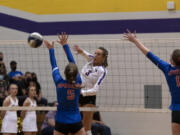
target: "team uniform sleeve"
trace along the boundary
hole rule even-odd
[[[152,52],[148,52],[148,54],[146,55],[155,65],[165,73],[167,72],[168,68],[170,65],[170,64],[162,60],[158,57],[153,54]]]
[[[83,50],[84,54],[88,56],[90,59],[87,61],[91,61],[94,57],[94,56],[85,50]]]
[[[71,62],[75,64],[75,60],[74,59],[71,51],[68,45],[69,44],[67,44],[63,46],[65,52],[69,62]]]
[[[99,89],[99,88],[103,81],[106,75],[106,71],[107,72],[105,68],[100,74],[98,80],[94,86],[93,88],[85,90],[82,89],[81,92],[82,95],[85,96],[91,96],[96,95],[96,94]]]
[[[77,79],[77,83],[81,85],[82,83],[82,81],[79,73],[78,72]]]
[[[60,74],[59,70],[57,66],[55,57],[54,53],[54,49],[52,47],[49,51],[50,59],[52,70],[52,74],[55,84],[56,84],[62,80],[63,80]]]

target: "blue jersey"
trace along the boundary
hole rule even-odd
[[[52,70],[52,73],[53,77],[56,87],[57,97],[58,103],[56,115],[55,120],[58,122],[68,124],[76,123],[81,121],[81,116],[79,110],[79,105],[78,105],[80,93],[80,89],[75,88],[74,85],[71,84],[64,80],[60,74],[59,70],[56,64],[56,61],[54,53],[54,49],[53,48],[49,50],[50,55],[50,59],[53,72]],[[68,56],[68,60],[70,56],[71,58],[72,61],[71,62],[75,63],[69,48],[67,44],[66,46],[65,44],[64,49],[67,49],[70,54]],[[76,84],[81,84],[81,79],[79,74],[77,75]]]
[[[162,60],[156,56],[151,52],[148,52],[147,57],[156,65],[162,70],[164,74],[169,87],[170,92],[171,96],[171,104],[169,108],[174,111],[175,110],[180,110],[180,74],[170,74],[174,72],[179,68],[177,68],[172,66],[168,63]]]
[[[21,76],[23,75],[23,73],[19,71],[12,71],[8,73],[8,74],[10,78]]]

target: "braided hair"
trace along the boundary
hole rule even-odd
[[[97,48],[103,51],[103,53],[102,54],[104,58],[104,62],[101,64],[105,67],[109,66],[108,65],[108,60],[107,62],[108,55],[108,51],[103,47],[102,47]]]
[[[172,59],[174,62],[176,66],[180,68],[180,49],[175,49],[172,54]]]
[[[78,73],[78,69],[76,65],[77,64],[71,63],[70,63],[65,67],[65,71],[64,71],[66,79],[69,83],[75,84],[76,82],[76,78]]]

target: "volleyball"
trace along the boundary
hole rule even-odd
[[[37,48],[41,46],[43,42],[43,37],[40,33],[36,32],[31,33],[28,37],[28,45],[29,43],[30,47],[35,48]]]

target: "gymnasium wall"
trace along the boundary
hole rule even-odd
[[[177,0],[175,0],[175,11],[168,11],[166,6],[167,2],[166,0],[138,0],[134,1],[120,0],[111,0],[113,1],[101,0],[96,1],[94,0],[90,1],[76,0],[78,1],[70,0],[50,0],[37,0],[39,1],[31,0],[18,0],[14,1],[10,0],[1,0],[0,3],[0,26],[8,28],[22,32],[29,33],[35,31],[39,32],[44,35],[56,35],[58,32],[65,31],[73,35],[101,34],[120,34],[124,32],[127,27],[132,30],[136,29],[140,33],[155,33],[180,32],[180,20],[179,16],[180,10],[180,2]]]
[[[14,1],[10,0],[0,0],[0,5],[12,8],[31,13],[44,15],[47,14],[66,14],[93,13],[97,13],[116,12],[114,13],[121,12],[135,12],[156,11],[167,11],[166,4],[167,0],[108,0],[79,0],[30,0],[18,0]],[[180,10],[180,1],[178,0],[173,0],[176,4],[176,10]]]

